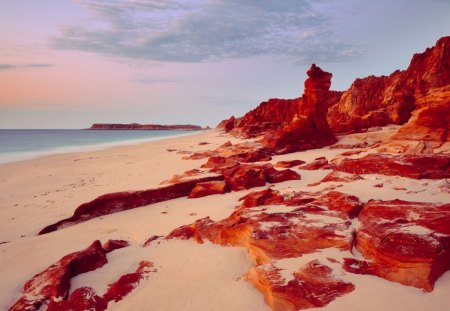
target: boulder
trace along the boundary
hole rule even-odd
[[[100,241],[96,240],[89,246],[83,250],[66,255],[56,263],[36,275],[25,283],[22,296],[17,301],[9,310],[11,311],[34,310],[39,310],[42,305],[52,300],[61,300],[68,296],[70,288],[70,282],[72,278],[80,274],[94,270],[101,267],[107,263],[106,252],[102,247]],[[76,294],[84,296],[85,292]]]
[[[346,270],[356,273],[371,274],[405,285],[412,286],[428,291],[432,291],[436,280],[445,272],[450,269],[450,204],[442,204],[411,202],[398,200],[384,201],[371,200],[363,208],[358,217],[360,225],[356,232],[356,246],[358,250],[368,261],[361,261],[347,258],[345,266]]]
[[[370,154],[363,157],[354,159],[348,158],[339,158],[332,161],[332,165],[333,169],[354,174],[377,174],[399,176],[420,179],[437,179],[450,178],[450,154],[422,155],[404,154],[378,154]]]
[[[189,194],[187,198],[196,198],[217,194],[223,194],[227,192],[228,190],[228,185],[223,181],[212,181],[208,182],[198,183],[196,185]]]
[[[336,278],[331,268],[317,260],[313,260],[293,272],[290,279],[285,279],[280,269],[273,264],[254,267],[245,275],[245,279],[257,288],[263,295],[268,306],[274,311],[294,311],[311,308],[316,308],[323,307],[332,301],[341,296],[353,291],[355,286],[352,284]]]

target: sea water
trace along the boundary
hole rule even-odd
[[[65,129],[0,129],[0,163],[12,162],[29,159],[45,155],[61,153],[95,150],[103,149],[112,146],[125,145],[158,140],[171,137],[188,135],[196,132],[192,132],[169,130],[87,130]]]

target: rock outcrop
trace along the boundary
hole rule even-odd
[[[60,260],[35,276],[24,284],[23,290],[23,294],[19,299],[9,310],[11,311],[34,310],[39,310],[42,305],[52,300],[64,299],[68,295],[70,288],[70,280],[77,275],[100,268],[108,262],[106,258],[106,252],[99,241],[97,240],[84,250],[72,253],[65,256]]]
[[[292,279],[288,280],[284,279],[281,275],[281,270],[272,264],[254,267],[245,275],[245,279],[257,288],[264,296],[266,303],[274,311],[296,311],[311,308],[323,307],[338,297],[348,293],[354,290],[355,286],[351,283],[345,282],[335,277],[331,268],[317,260],[314,260],[301,267],[293,273]]]
[[[189,180],[166,186],[147,190],[112,193],[103,195],[89,202],[82,204],[77,208],[72,216],[50,225],[41,230],[38,234],[45,234],[51,232],[97,217],[148,205],[189,195],[189,194],[198,183],[223,180],[223,175],[217,175]]]
[[[406,285],[420,288],[430,292],[433,288],[435,281],[446,271],[450,269],[450,204],[438,204],[411,202],[396,200],[391,201],[370,201],[363,208],[358,217],[361,225],[356,232],[356,247],[368,261],[360,261],[353,259],[346,259],[346,269],[351,272],[376,275],[380,277]]]
[[[332,74],[324,71],[314,64],[307,72],[308,78],[305,82],[305,87],[304,94],[299,102],[296,113],[292,122],[272,133],[268,133],[262,138],[261,143],[275,154],[281,154],[310,149],[319,148],[332,144],[337,140],[331,130],[326,117],[328,108],[331,102],[334,98],[329,90],[331,83]]]
[[[348,90],[344,92],[329,91],[331,74],[318,70],[314,64],[309,71],[304,94],[300,99],[274,99],[261,103],[258,107],[239,118],[232,117],[219,123],[219,127],[237,136],[246,137],[266,136],[263,141],[277,153],[283,153],[320,147],[328,144],[333,141],[330,129],[335,133],[346,133],[363,131],[370,127],[392,124],[405,124],[413,114],[414,119],[409,126],[402,130],[397,138],[446,141],[448,129],[448,94],[445,88],[450,84],[450,37],[443,37],[437,41],[436,45],[419,54],[415,54],[406,70],[398,70],[387,76],[371,76],[355,80]],[[301,138],[312,134],[312,143],[308,144]],[[300,121],[309,115],[310,125]],[[434,115],[438,117],[435,122],[429,122]],[[325,112],[327,121],[322,117]]]
[[[351,158],[335,159],[332,163],[332,167],[336,170],[354,174],[377,174],[401,176],[418,179],[441,179],[450,178],[450,154],[430,155],[397,154],[370,154],[360,158]]]
[[[130,124],[108,123],[96,123],[91,125],[91,127],[87,130],[172,130],[195,131],[204,129],[200,126],[194,125],[187,124],[189,125],[170,125],[148,124],[142,124],[134,123]]]
[[[373,76],[356,80],[342,96],[338,103],[330,108],[328,112],[328,120],[334,132],[357,132],[375,126],[381,126],[389,124],[403,124],[408,121],[413,111],[417,108],[423,108],[424,101],[420,102],[422,97],[435,92],[434,88],[438,88],[450,85],[450,37],[443,37],[437,41],[436,45],[422,53],[414,55],[408,68],[402,71],[397,71],[388,76],[377,77]],[[435,97],[433,103],[441,101]]]
[[[394,139],[401,140],[432,141],[442,143],[449,141],[450,121],[450,83],[449,85],[439,88],[430,89],[428,94],[416,100],[416,109],[407,123],[403,125],[393,137]]]

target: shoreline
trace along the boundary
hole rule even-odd
[[[142,306],[150,305],[157,310],[202,310],[206,306],[214,306],[216,310],[251,310],[270,311],[261,293],[242,277],[255,264],[246,249],[240,247],[225,247],[207,242],[199,244],[191,240],[166,240],[162,238],[146,247],[141,246],[152,236],[167,236],[174,229],[206,217],[216,222],[229,217],[240,203],[239,199],[251,192],[268,188],[269,184],[261,187],[192,199],[183,197],[99,217],[43,235],[36,233],[50,224],[71,216],[78,206],[107,193],[155,188],[174,175],[200,167],[207,159],[183,161],[183,157],[192,153],[215,149],[230,140],[232,144],[247,141],[224,134],[221,129],[130,145],[112,147],[100,150],[49,155],[25,161],[0,164],[0,207],[3,221],[0,230],[0,273],[5,276],[0,285],[0,309],[8,309],[20,295],[25,282],[66,255],[84,249],[96,239],[104,243],[110,239],[127,240],[131,245],[107,255],[108,263],[102,268],[76,276],[71,281],[71,291],[83,286],[90,286],[101,294],[107,286],[123,275],[135,270],[141,260],[148,260],[154,264],[155,271],[124,299],[108,305],[108,310],[142,310]],[[394,306],[396,310],[419,310],[426,306],[427,310],[440,310],[446,305],[450,280],[449,270],[436,283],[434,291],[426,294],[416,288],[408,287],[373,276],[341,275],[356,285],[355,291],[330,303],[322,310],[353,310],[382,309],[386,306],[385,301],[402,301]],[[425,202],[448,201],[449,195],[439,190],[443,180],[418,180],[395,176],[369,174],[363,179],[343,184],[336,190],[355,195],[365,202],[371,199],[397,199]],[[296,191],[325,191],[331,185],[326,183],[314,185],[332,170],[302,170],[292,168],[301,175],[301,179],[273,184],[271,189],[285,193]],[[308,163],[321,156],[331,159],[342,153],[346,148],[324,148],[274,156],[270,163],[300,159]],[[378,131],[342,136],[337,144],[351,144],[376,141],[392,134],[396,128],[388,127]],[[339,258],[354,256],[349,252],[338,252]],[[303,256],[288,261],[300,266]],[[325,253],[317,252],[314,256],[329,256]],[[404,190],[394,189],[399,185],[405,186]],[[276,209],[289,208],[277,204]],[[373,285],[381,289],[374,292]],[[378,187],[381,182],[385,187]]]
[[[42,150],[32,151],[14,152],[7,154],[0,155],[0,165],[4,164],[13,163],[37,159],[43,157],[61,154],[84,152],[97,151],[104,150],[110,148],[140,144],[168,139],[194,135],[199,134],[204,131],[183,131],[186,133],[180,133],[168,136],[141,138],[109,142],[89,144],[80,145],[64,146]],[[84,129],[80,129],[80,131],[84,131]],[[92,130],[95,131],[102,131],[100,130]],[[122,131],[121,129],[116,131]]]

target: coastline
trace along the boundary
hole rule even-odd
[[[0,175],[1,187],[0,204],[4,218],[8,219],[15,217],[14,221],[20,221],[21,217],[16,215],[17,209],[20,209],[25,222],[30,212],[21,209],[43,212],[38,217],[28,221],[40,223],[38,226],[28,223],[26,232],[19,232],[13,223],[7,222],[0,230],[0,242],[7,241],[22,235],[26,236],[36,234],[37,229],[43,224],[70,214],[77,206],[98,196],[107,193],[129,190],[140,190],[158,186],[160,182],[170,178],[174,175],[199,166],[202,160],[179,161],[181,156],[176,150],[204,150],[217,147],[228,139],[220,138],[218,132],[211,130],[198,133],[189,133],[172,137],[164,137],[145,142],[125,143],[120,145],[95,147],[89,150],[85,150],[48,154],[29,159],[5,163],[0,163]],[[211,142],[208,146],[197,146],[200,141]],[[56,216],[51,211],[55,208],[59,209]],[[176,151],[168,152],[171,148]]]
[[[144,138],[138,138],[101,143],[66,146],[34,151],[27,151],[4,154],[0,155],[0,164],[19,162],[38,158],[46,156],[50,156],[58,154],[85,152],[102,150],[114,147],[132,145],[156,141],[199,134],[198,131],[185,131],[184,133],[180,133],[169,136],[152,137]],[[84,129],[80,129],[80,131],[84,131]],[[92,130],[95,131],[102,131],[100,130]]]
[[[49,234],[35,235],[43,227],[70,216],[79,205],[107,193],[154,188],[173,176],[201,166],[207,160],[182,160],[189,153],[215,149],[226,142],[239,143],[243,140],[224,134],[218,129],[184,136],[131,145],[111,147],[101,150],[51,155],[14,163],[0,164],[0,206],[4,220],[0,229],[0,273],[5,276],[0,285],[0,309],[7,309],[19,296],[26,281],[67,254],[81,250],[97,239],[104,243],[109,239],[127,240],[131,245],[108,254],[108,264],[103,268],[74,277],[71,282],[73,290],[82,286],[90,286],[100,293],[104,292],[106,286],[122,275],[134,270],[143,258],[153,262],[157,271],[123,300],[109,305],[108,310],[142,310],[142,306],[149,305],[160,310],[201,310],[208,306],[214,306],[216,310],[269,310],[261,293],[241,277],[252,267],[253,263],[246,250],[239,247],[224,247],[210,243],[198,244],[191,240],[161,240],[150,247],[141,246],[151,236],[165,236],[176,228],[207,216],[216,221],[226,218],[234,212],[239,199],[250,192],[264,189],[268,186],[193,199],[179,198],[96,218]],[[393,307],[397,310],[441,310],[447,303],[447,294],[450,287],[450,271],[439,279],[433,292],[425,294],[417,288],[407,287],[371,276],[352,275],[357,290],[329,304],[324,310],[352,310],[382,309],[387,301],[400,301]],[[364,201],[371,199],[398,199],[436,202],[445,201],[450,195],[439,192],[440,181],[422,181],[393,176],[369,175],[363,180],[343,185],[339,191],[356,194]],[[321,191],[330,185],[309,186],[328,174],[331,170],[298,171],[302,179],[276,184],[272,189],[283,191]],[[271,162],[299,159],[310,162],[321,155],[330,159],[342,153],[342,149],[324,148],[275,156]],[[390,127],[378,132],[370,132],[341,137],[340,143],[357,143],[370,139],[374,141],[393,134],[397,127]],[[415,193],[393,189],[398,184],[405,185]],[[386,184],[383,188],[375,187],[380,183]],[[374,286],[381,290],[373,291]]]

